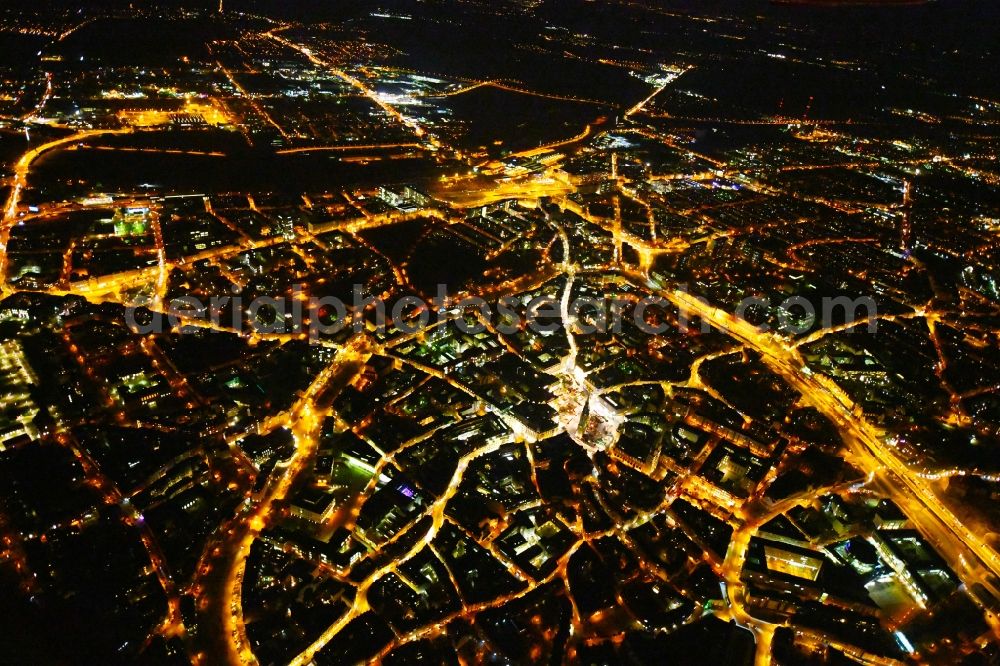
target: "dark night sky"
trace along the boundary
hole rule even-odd
[[[894,33],[912,32],[914,36],[934,40],[941,35],[974,47],[979,40],[995,40],[1000,19],[1000,3],[993,0],[936,0],[924,6],[876,7],[775,7],[767,0],[643,0],[659,8],[705,15],[770,15],[807,21],[817,28],[827,23],[831,30],[849,36],[851,23],[871,21],[887,31],[888,38]],[[446,0],[436,2],[417,2],[413,0],[226,0],[227,8],[234,10],[244,9],[305,20],[312,18],[320,20],[383,8],[421,7],[424,12],[434,4],[448,4]],[[158,0],[154,3],[133,2],[122,0],[4,0],[3,6],[13,8],[63,7],[80,9],[97,8],[120,8],[135,4],[139,6],[186,7],[216,7],[216,0]],[[578,15],[586,13],[586,3],[569,0],[548,0],[549,11]],[[503,0],[484,0],[482,5],[503,4]]]

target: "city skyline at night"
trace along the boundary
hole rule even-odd
[[[631,664],[937,664],[988,665],[1000,660],[1000,87],[995,71],[1000,9],[976,0],[482,0],[65,2],[16,0],[0,9],[0,373],[0,663],[56,665]]]

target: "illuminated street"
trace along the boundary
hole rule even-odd
[[[5,664],[333,665],[349,664],[718,664],[722,666],[992,664],[1000,658],[1000,314],[1000,90],[992,79],[997,8],[974,0],[748,0],[744,3],[394,0],[382,4],[277,2],[56,3],[45,0],[0,10],[0,477],[0,601]]]

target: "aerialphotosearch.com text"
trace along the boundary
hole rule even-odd
[[[355,333],[374,330],[384,333],[390,327],[403,334],[413,334],[449,319],[463,332],[475,334],[490,328],[507,336],[526,328],[538,334],[552,334],[568,322],[576,335],[621,333],[628,322],[647,335],[662,335],[672,327],[684,332],[695,325],[707,331],[710,325],[665,296],[649,295],[630,298],[612,297],[536,295],[505,296],[493,302],[474,296],[450,298],[447,285],[438,285],[436,295],[428,301],[415,295],[405,295],[388,301],[366,294],[363,285],[354,285],[350,302],[334,296],[311,296],[297,284],[289,297],[258,296],[249,300],[238,294],[216,296],[206,299],[191,295],[174,298],[167,303],[163,312],[149,310],[148,303],[135,303],[126,309],[126,322],[133,331],[141,334],[209,327],[215,330],[262,335],[294,332],[305,333],[312,342],[337,335],[348,329]],[[845,321],[866,322],[870,333],[877,324],[877,304],[871,297],[823,297],[817,303],[803,296],[793,296],[776,303],[758,296],[749,296],[737,303],[730,314],[742,320],[761,319],[760,312],[773,314],[753,323],[759,330],[771,330],[791,336],[807,333],[818,324],[825,328]],[[691,296],[683,284],[676,292]]]

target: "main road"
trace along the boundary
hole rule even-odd
[[[84,130],[40,145],[24,153],[17,162],[14,169],[14,175],[10,194],[4,208],[2,223],[0,227],[0,278],[6,286],[6,275],[8,260],[6,251],[11,229],[17,221],[21,195],[26,187],[29,173],[32,165],[41,155],[54,149],[100,135],[130,133],[132,129],[98,129],[96,130]]]
[[[242,590],[247,558],[256,539],[268,525],[276,506],[284,499],[313,459],[318,448],[320,430],[329,410],[329,404],[339,391],[349,383],[365,365],[370,355],[366,336],[357,336],[346,344],[327,367],[319,373],[291,409],[268,422],[268,430],[286,426],[293,434],[294,452],[290,458],[275,467],[254,509],[237,517],[229,526],[221,528],[217,545],[207,548],[201,565],[206,602],[201,615],[207,619],[206,627],[216,630],[201,646],[208,652],[198,654],[196,662],[200,664],[253,664],[257,663],[247,636],[242,607]],[[203,577],[213,569],[217,569],[213,580]],[[211,560],[212,553],[218,553],[218,560]]]
[[[917,528],[929,538],[966,584],[982,583],[995,592],[995,586],[987,574],[1000,577],[1000,559],[995,550],[963,523],[945,506],[925,479],[913,471],[891,450],[887,433],[866,421],[858,406],[833,380],[809,370],[793,342],[761,330],[745,320],[722,310],[683,290],[659,290],[648,279],[637,274],[628,276],[640,284],[653,289],[683,311],[698,316],[761,354],[762,360],[803,396],[804,400],[837,425],[850,451],[866,472],[873,472],[881,481],[882,488],[907,514]]]

